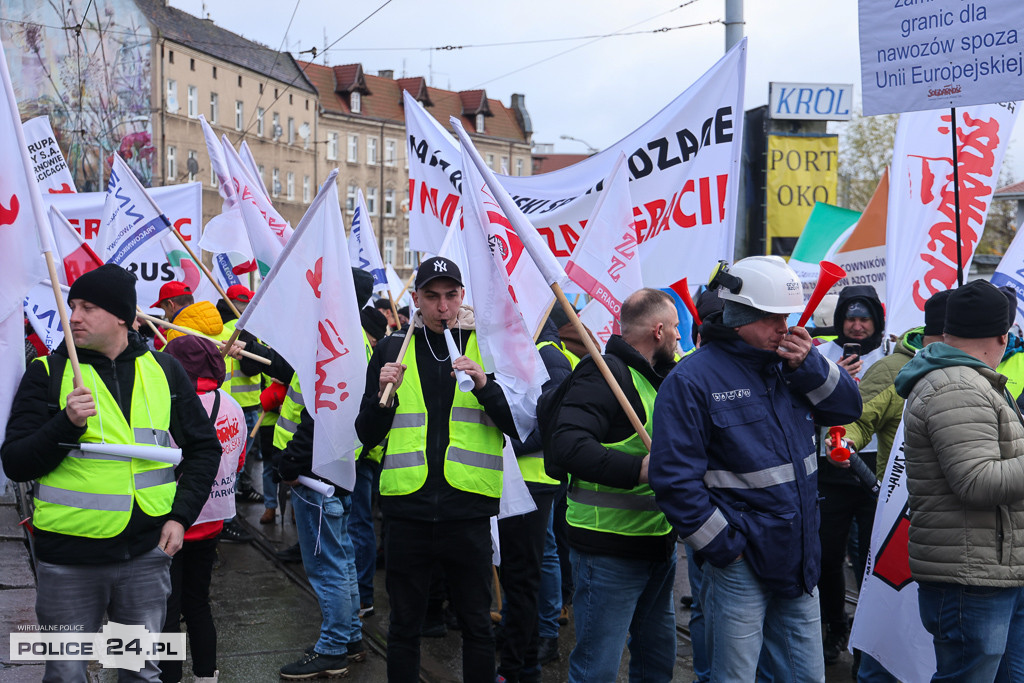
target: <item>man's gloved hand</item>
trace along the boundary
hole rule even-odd
[[[260,393],[260,399],[261,407],[265,412],[270,413],[278,411],[283,402],[287,392],[287,387],[283,384],[279,383],[275,381]]]

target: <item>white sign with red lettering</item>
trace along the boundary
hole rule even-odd
[[[538,176],[497,176],[500,181],[564,266],[585,227],[604,182],[621,153],[626,155],[645,285],[656,287],[667,286],[685,276],[694,285],[705,283],[717,259],[732,259],[741,148],[746,49],[745,39],[677,98],[636,131],[601,152],[567,168]],[[405,97],[410,184],[409,212],[411,248],[436,254],[449,226],[457,216],[463,175],[458,149],[444,129],[407,93]]]
[[[887,329],[899,332],[924,324],[924,302],[936,292],[953,288],[957,282],[957,247],[950,110],[934,110],[901,115],[897,130],[890,179],[886,241]],[[1008,141],[1017,115],[1018,103],[980,105],[956,110],[962,271],[967,273],[982,234]]]
[[[191,245],[197,245],[202,223],[202,184],[198,182],[146,189],[171,223]],[[139,279],[136,287],[138,303],[145,312],[149,304],[157,300],[160,287],[163,283],[176,279],[176,274],[159,240],[153,240],[131,254],[124,266]],[[99,231],[106,196],[106,192],[44,195],[44,203],[58,208],[89,246],[97,252],[101,251]]]

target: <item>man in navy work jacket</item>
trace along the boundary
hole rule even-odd
[[[777,256],[755,256],[719,269],[711,284],[723,286],[724,312],[710,316],[702,328],[703,346],[681,361],[661,385],[654,411],[654,430],[649,475],[659,506],[704,567],[700,598],[705,617],[712,680],[754,680],[763,644],[769,669],[789,680],[824,681],[819,605],[815,590],[820,570],[819,524],[814,423],[843,424],[860,416],[861,402],[856,383],[834,363],[811,351],[811,338],[803,327],[787,328],[786,315],[803,309],[802,289],[797,275]]]

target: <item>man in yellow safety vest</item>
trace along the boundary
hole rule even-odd
[[[83,385],[73,389],[73,371],[64,342],[51,355],[29,365],[16,394],[0,455],[7,476],[14,481],[35,480],[33,521],[38,585],[36,607],[39,624],[46,630],[87,634],[98,632],[105,612],[113,623],[144,626],[151,633],[160,633],[165,617],[171,557],[181,548],[185,529],[191,525],[208,499],[222,451],[213,426],[180,362],[167,355],[151,353],[140,336],[130,328],[136,316],[135,276],[109,263],[79,277],[69,289],[70,331],[78,350]],[[166,462],[106,452],[97,444],[169,446],[172,438],[183,454],[176,483],[174,466]],[[87,660],[47,661],[43,681],[87,681]],[[150,660],[133,680],[159,681],[159,662]]]

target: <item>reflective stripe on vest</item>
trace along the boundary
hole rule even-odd
[[[240,361],[233,358],[225,357],[226,369],[225,388],[241,407],[248,408],[259,405],[259,395],[261,390],[260,375],[248,376],[241,373]],[[238,320],[232,320],[224,323],[224,329],[218,338],[228,339],[233,334]]]
[[[670,533],[671,527],[664,515],[656,505],[653,491],[648,484],[641,484],[631,489],[624,489],[588,482],[572,476],[568,493],[567,522],[574,527],[627,536],[660,536]],[[653,430],[652,416],[656,391],[647,379],[634,369],[629,368],[633,383],[641,399],[646,415],[644,427],[649,435]],[[638,434],[634,433],[620,442],[602,445],[641,458],[648,454]]]
[[[112,538],[127,528],[135,503],[147,516],[158,517],[170,512],[176,490],[173,465],[136,458],[84,452],[74,448],[54,470],[39,478],[35,492],[34,526],[42,530],[89,538]],[[86,364],[81,366],[84,385],[91,390],[98,415],[88,418],[85,432],[79,443],[140,444],[170,445],[170,391],[165,372],[150,352],[135,358],[130,413],[128,421],[108,389],[93,367]],[[70,363],[65,363],[60,392],[60,407],[65,408],[67,396],[73,389],[73,371]],[[42,357],[41,361],[49,368],[48,359]]]
[[[301,417],[301,412],[305,406],[297,373],[292,378],[280,409],[280,413],[275,426],[273,445],[279,450],[284,450],[295,434]]]
[[[504,437],[471,392],[460,392],[456,386],[449,421],[449,444],[446,450],[443,471],[445,479],[453,488],[493,498],[500,497],[502,486],[502,451]],[[397,388],[398,407],[389,433],[380,480],[380,494],[385,495],[407,495],[419,490],[427,479],[426,441],[428,426],[428,417],[422,394],[415,351],[416,339],[414,335],[405,357],[406,369],[402,384]],[[464,355],[482,365],[476,334],[471,334],[467,341]]]

